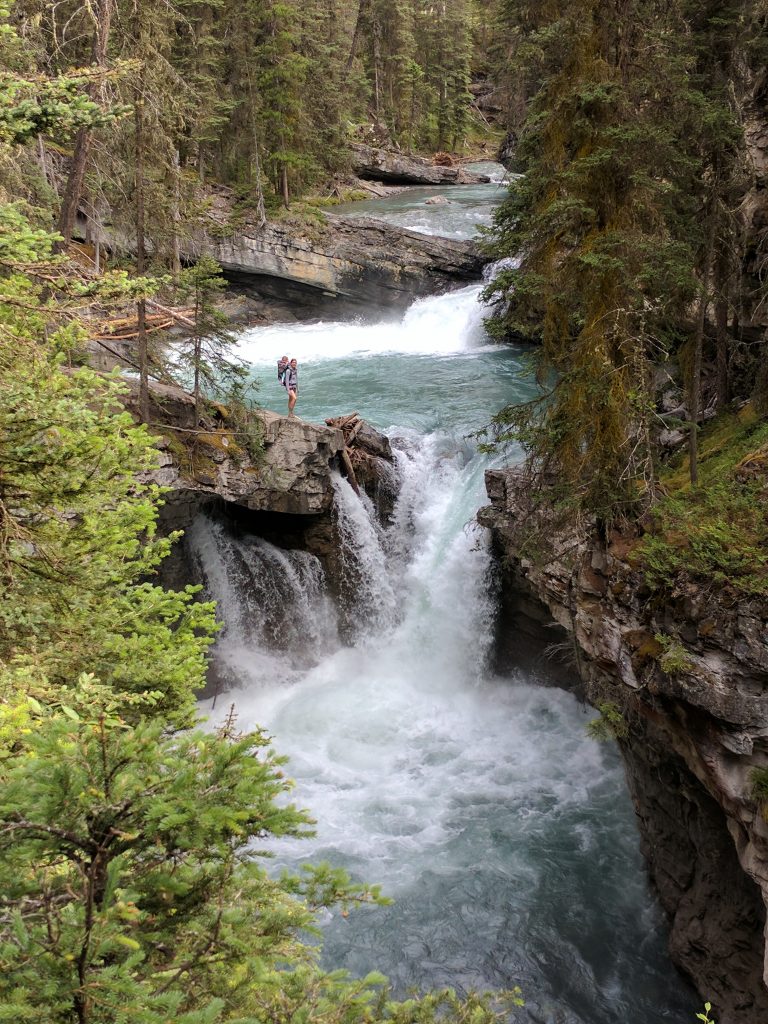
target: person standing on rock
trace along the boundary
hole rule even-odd
[[[298,378],[297,361],[295,358],[291,360],[284,377],[284,385],[288,393],[288,404],[289,416],[294,416],[294,409],[298,395]]]

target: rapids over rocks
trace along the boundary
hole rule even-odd
[[[225,625],[214,655],[237,688],[204,705],[215,722],[234,703],[241,726],[263,725],[290,760],[288,771],[296,781],[294,799],[319,821],[315,840],[274,844],[277,867],[326,860],[347,868],[355,878],[382,885],[394,904],[324,921],[324,963],[361,975],[376,968],[389,975],[397,992],[447,985],[463,990],[521,986],[526,1003],[516,1019],[554,1024],[654,1024],[692,1021],[696,999],[666,957],[664,921],[646,882],[634,817],[617,752],[587,737],[589,715],[572,694],[520,672],[501,679],[490,670],[497,594],[488,537],[470,524],[484,499],[483,475],[489,461],[470,436],[500,405],[532,396],[523,350],[493,347],[483,332],[479,285],[415,303],[399,322],[286,325],[253,330],[243,336],[241,351],[262,383],[261,402],[283,412],[284,394],[274,379],[274,361],[285,352],[300,361],[299,415],[314,422],[352,408],[391,438],[400,478],[400,494],[390,523],[380,524],[368,499],[359,499],[341,476],[334,482],[339,532],[347,540],[343,557],[359,581],[354,635],[342,643],[320,563],[304,551],[285,551],[221,520],[198,517],[187,537]]]

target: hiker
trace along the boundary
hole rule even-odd
[[[287,355],[283,355],[277,364],[277,379],[281,385],[285,386],[285,375],[289,365],[289,359]]]
[[[288,393],[288,404],[289,416],[293,416],[298,394],[298,378],[297,361],[295,358],[291,360],[284,377],[284,385]]]

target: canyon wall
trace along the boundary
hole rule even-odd
[[[538,524],[551,543],[552,555],[545,564],[525,557],[520,550],[520,523],[531,526],[531,509],[515,470],[487,472],[486,483],[491,505],[481,510],[477,519],[491,530],[513,619],[504,625],[507,648],[534,633],[545,640],[555,626],[559,633],[558,651],[567,650],[590,704],[616,718],[612,725],[622,751],[651,877],[671,922],[670,952],[713,1006],[717,1024],[764,1024],[768,1017],[768,977],[765,934],[768,899],[768,827],[764,807],[753,795],[753,770],[768,767],[768,600],[736,600],[691,586],[670,594],[650,589],[633,555],[635,536],[586,532],[552,537],[551,523]]]

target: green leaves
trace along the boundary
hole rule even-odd
[[[78,686],[73,696],[80,715],[44,710],[22,756],[4,764],[0,794],[0,882],[4,895],[0,929],[0,1006],[13,1006],[16,1021],[44,1019],[59,1024],[71,1021],[77,1007],[85,1007],[88,1024],[185,1022],[254,1021],[351,1024],[390,1020],[402,1024],[454,1021],[458,1024],[497,1024],[509,1006],[521,1006],[519,990],[493,998],[473,995],[461,1000],[450,990],[400,1003],[388,1002],[380,974],[353,982],[342,972],[323,973],[316,965],[316,951],[297,937],[313,926],[315,910],[383,901],[377,890],[351,884],[343,871],[323,864],[299,876],[270,877],[259,865],[255,845],[274,837],[307,835],[308,816],[282,801],[291,786],[262,733],[171,732],[163,721],[110,722],[106,709]]]
[[[139,475],[157,463],[154,442],[144,429],[135,427],[119,401],[123,385],[85,369],[66,374],[34,350],[17,359],[10,351],[0,361],[3,401],[0,411],[0,460],[6,469],[0,482],[0,499],[9,511],[1,523],[5,538],[0,569],[0,653],[4,666],[0,679],[12,691],[15,679],[34,677],[38,694],[88,671],[121,692],[163,692],[162,705],[180,715],[191,706],[193,691],[203,680],[205,654],[214,630],[213,606],[197,601],[194,587],[174,594],[147,581],[169,549],[169,540],[155,537],[159,492],[152,484],[138,482]]]

